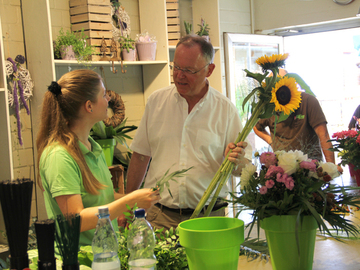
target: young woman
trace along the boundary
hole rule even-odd
[[[56,82],[52,82],[43,99],[40,128],[37,138],[38,162],[39,174],[38,183],[44,192],[46,210],[49,218],[53,218],[62,213],[80,213],[81,219],[81,226],[80,245],[90,245],[93,237],[98,218],[97,219],[98,206],[109,206],[110,216],[115,230],[118,229],[116,218],[127,210],[126,205],[133,207],[136,203],[139,208],[149,208],[160,199],[159,192],[146,189],[135,191],[125,196],[114,192],[110,174],[101,147],[88,134],[95,123],[107,118],[108,98],[101,78],[96,72],[89,70],[74,70],[64,75]]]

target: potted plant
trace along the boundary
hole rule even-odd
[[[130,149],[126,142],[126,139],[133,139],[126,134],[138,128],[134,125],[130,126],[126,126],[126,118],[121,124],[116,127],[110,126],[107,127],[103,121],[100,121],[93,126],[89,136],[92,136],[94,140],[102,146],[105,155],[106,161],[108,166],[111,166],[113,161],[114,148],[115,148],[117,142],[121,144],[121,145],[125,145],[128,149]]]
[[[54,51],[56,59],[75,60],[76,59],[80,61],[85,61],[89,59],[91,55],[95,53],[95,50],[92,45],[87,45],[86,42],[87,37],[84,32],[84,29],[78,32],[72,32],[67,29],[66,34],[62,28],[61,29],[58,35],[56,40],[54,42]]]
[[[231,193],[232,201],[240,206],[240,210],[253,210],[251,228],[256,224],[265,230],[266,237],[269,248],[273,269],[289,269],[290,264],[292,269],[312,269],[316,232],[317,228],[331,236],[330,225],[335,232],[340,231],[356,236],[360,230],[346,218],[345,214],[350,213],[346,206],[360,207],[359,195],[351,192],[359,188],[348,186],[339,186],[332,184],[331,180],[338,176],[337,166],[330,162],[321,162],[309,159],[302,151],[289,151],[265,152],[260,155],[255,155],[259,158],[261,166],[260,171],[254,164],[247,164],[241,174],[240,193]]]
[[[146,31],[146,32],[137,35],[135,39],[136,43],[136,48],[139,56],[139,60],[142,61],[154,61],[156,57],[156,51],[157,41],[155,37],[151,35]]]
[[[209,32],[210,29],[208,24],[206,23],[204,19],[201,18],[201,24],[198,24],[199,28],[200,27],[199,31],[196,32],[196,34],[202,37],[209,42],[210,41]]]
[[[185,31],[187,35],[190,34],[191,34],[192,30],[192,24],[185,21],[184,20]]]
[[[130,37],[120,36],[119,40],[120,48],[120,49],[122,53],[122,57],[124,61],[135,61],[136,59],[135,44],[135,40],[131,39]]]

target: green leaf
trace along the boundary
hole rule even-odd
[[[288,77],[293,78],[296,80],[296,81],[305,92],[311,95],[316,96],[311,90],[310,88],[305,82],[298,74],[293,73],[289,73],[285,75]]]
[[[249,77],[250,77],[256,80],[261,84],[262,81],[266,78],[269,73],[269,72],[264,73],[266,74],[257,73],[253,73],[247,70],[247,69],[243,70],[246,72],[246,76]]]
[[[245,110],[245,106],[246,104],[253,95],[255,95],[260,88],[262,89],[262,87],[256,87],[258,88],[254,88],[251,93],[247,96],[246,97],[243,102],[242,107],[243,111]]]

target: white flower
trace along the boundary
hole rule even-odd
[[[296,152],[294,152],[296,156],[296,158],[298,162],[299,163],[303,161],[308,161],[308,155],[303,153],[302,151],[296,150],[294,151]]]
[[[327,172],[331,177],[333,179],[339,176],[339,171],[338,173],[337,166],[333,163],[329,162],[323,163],[325,162],[320,162],[320,167],[322,167],[323,171],[323,172]]]
[[[254,165],[250,163],[248,163],[242,170],[240,180],[240,186],[243,187],[247,186],[251,177],[253,176],[257,169],[258,168]]]
[[[288,151],[290,152],[285,152],[279,153],[278,158],[278,166],[285,170],[283,171],[289,175],[290,175],[296,172],[296,171],[299,167],[299,164],[297,159],[300,157],[300,154],[292,151]]]

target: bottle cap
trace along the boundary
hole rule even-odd
[[[109,215],[109,210],[107,206],[101,206],[103,207],[98,207],[98,214],[101,215]]]
[[[141,208],[140,209],[136,209],[135,212],[135,217],[137,218],[141,218],[145,217],[145,210]]]

